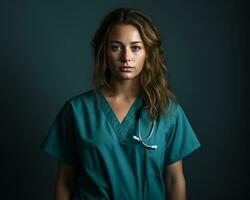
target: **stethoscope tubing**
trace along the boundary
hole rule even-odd
[[[151,126],[150,131],[146,138],[142,138],[141,136],[140,123],[140,117],[139,115],[138,124],[138,136],[136,135],[133,136],[133,139],[139,142],[145,147],[151,149],[157,149],[157,145],[149,145],[146,143],[145,142],[151,138],[153,134],[156,124],[156,120],[153,121],[153,125]],[[144,106],[141,110],[140,112],[141,112],[146,109],[148,108],[148,106]]]

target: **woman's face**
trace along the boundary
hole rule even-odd
[[[108,66],[111,72],[112,79],[124,80],[128,80],[135,79],[139,75],[143,68],[146,54],[145,48],[142,40],[138,31],[136,27],[132,25],[115,25],[112,29],[109,37],[107,50],[107,54]]]

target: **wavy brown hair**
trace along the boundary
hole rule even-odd
[[[150,18],[141,11],[137,9],[127,8],[118,8],[105,16],[94,37],[91,44],[94,50],[95,68],[93,75],[93,84],[95,89],[96,89],[103,85],[106,87],[110,88],[110,83],[111,73],[108,66],[106,50],[110,33],[114,25],[127,24],[135,26],[139,32],[146,50],[146,56],[143,68],[139,78],[139,84],[142,100],[146,106],[149,106],[149,111],[151,119],[156,119],[156,110],[162,112],[166,112],[169,104],[170,99],[176,101],[176,97],[171,90],[167,78],[167,66],[163,48],[162,50],[160,35],[158,30]]]

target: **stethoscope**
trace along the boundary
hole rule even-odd
[[[138,122],[138,136],[134,135],[133,134],[133,139],[139,142],[145,147],[151,149],[157,149],[157,145],[150,145],[145,142],[148,141],[151,137],[154,131],[156,125],[156,121],[154,118],[153,125],[152,123],[150,131],[147,137],[146,138],[142,138],[141,136],[140,127],[140,120],[142,111],[147,109],[150,106],[145,106],[141,108],[139,113]],[[157,115],[158,113],[156,109],[156,111],[156,117],[157,119]]]

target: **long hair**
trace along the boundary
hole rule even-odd
[[[108,67],[107,56],[106,52],[109,35],[114,25],[127,24],[135,26],[139,32],[146,50],[146,55],[143,68],[139,76],[140,92],[142,96],[142,100],[147,107],[148,105],[151,120],[156,119],[156,112],[167,112],[170,99],[176,101],[176,97],[171,90],[167,78],[167,66],[163,48],[162,50],[160,35],[158,30],[150,18],[141,11],[137,9],[127,8],[118,8],[105,16],[95,35],[91,43],[94,51],[95,67],[93,75],[93,84],[95,89],[103,85],[106,87],[110,88],[110,83],[111,73]]]

